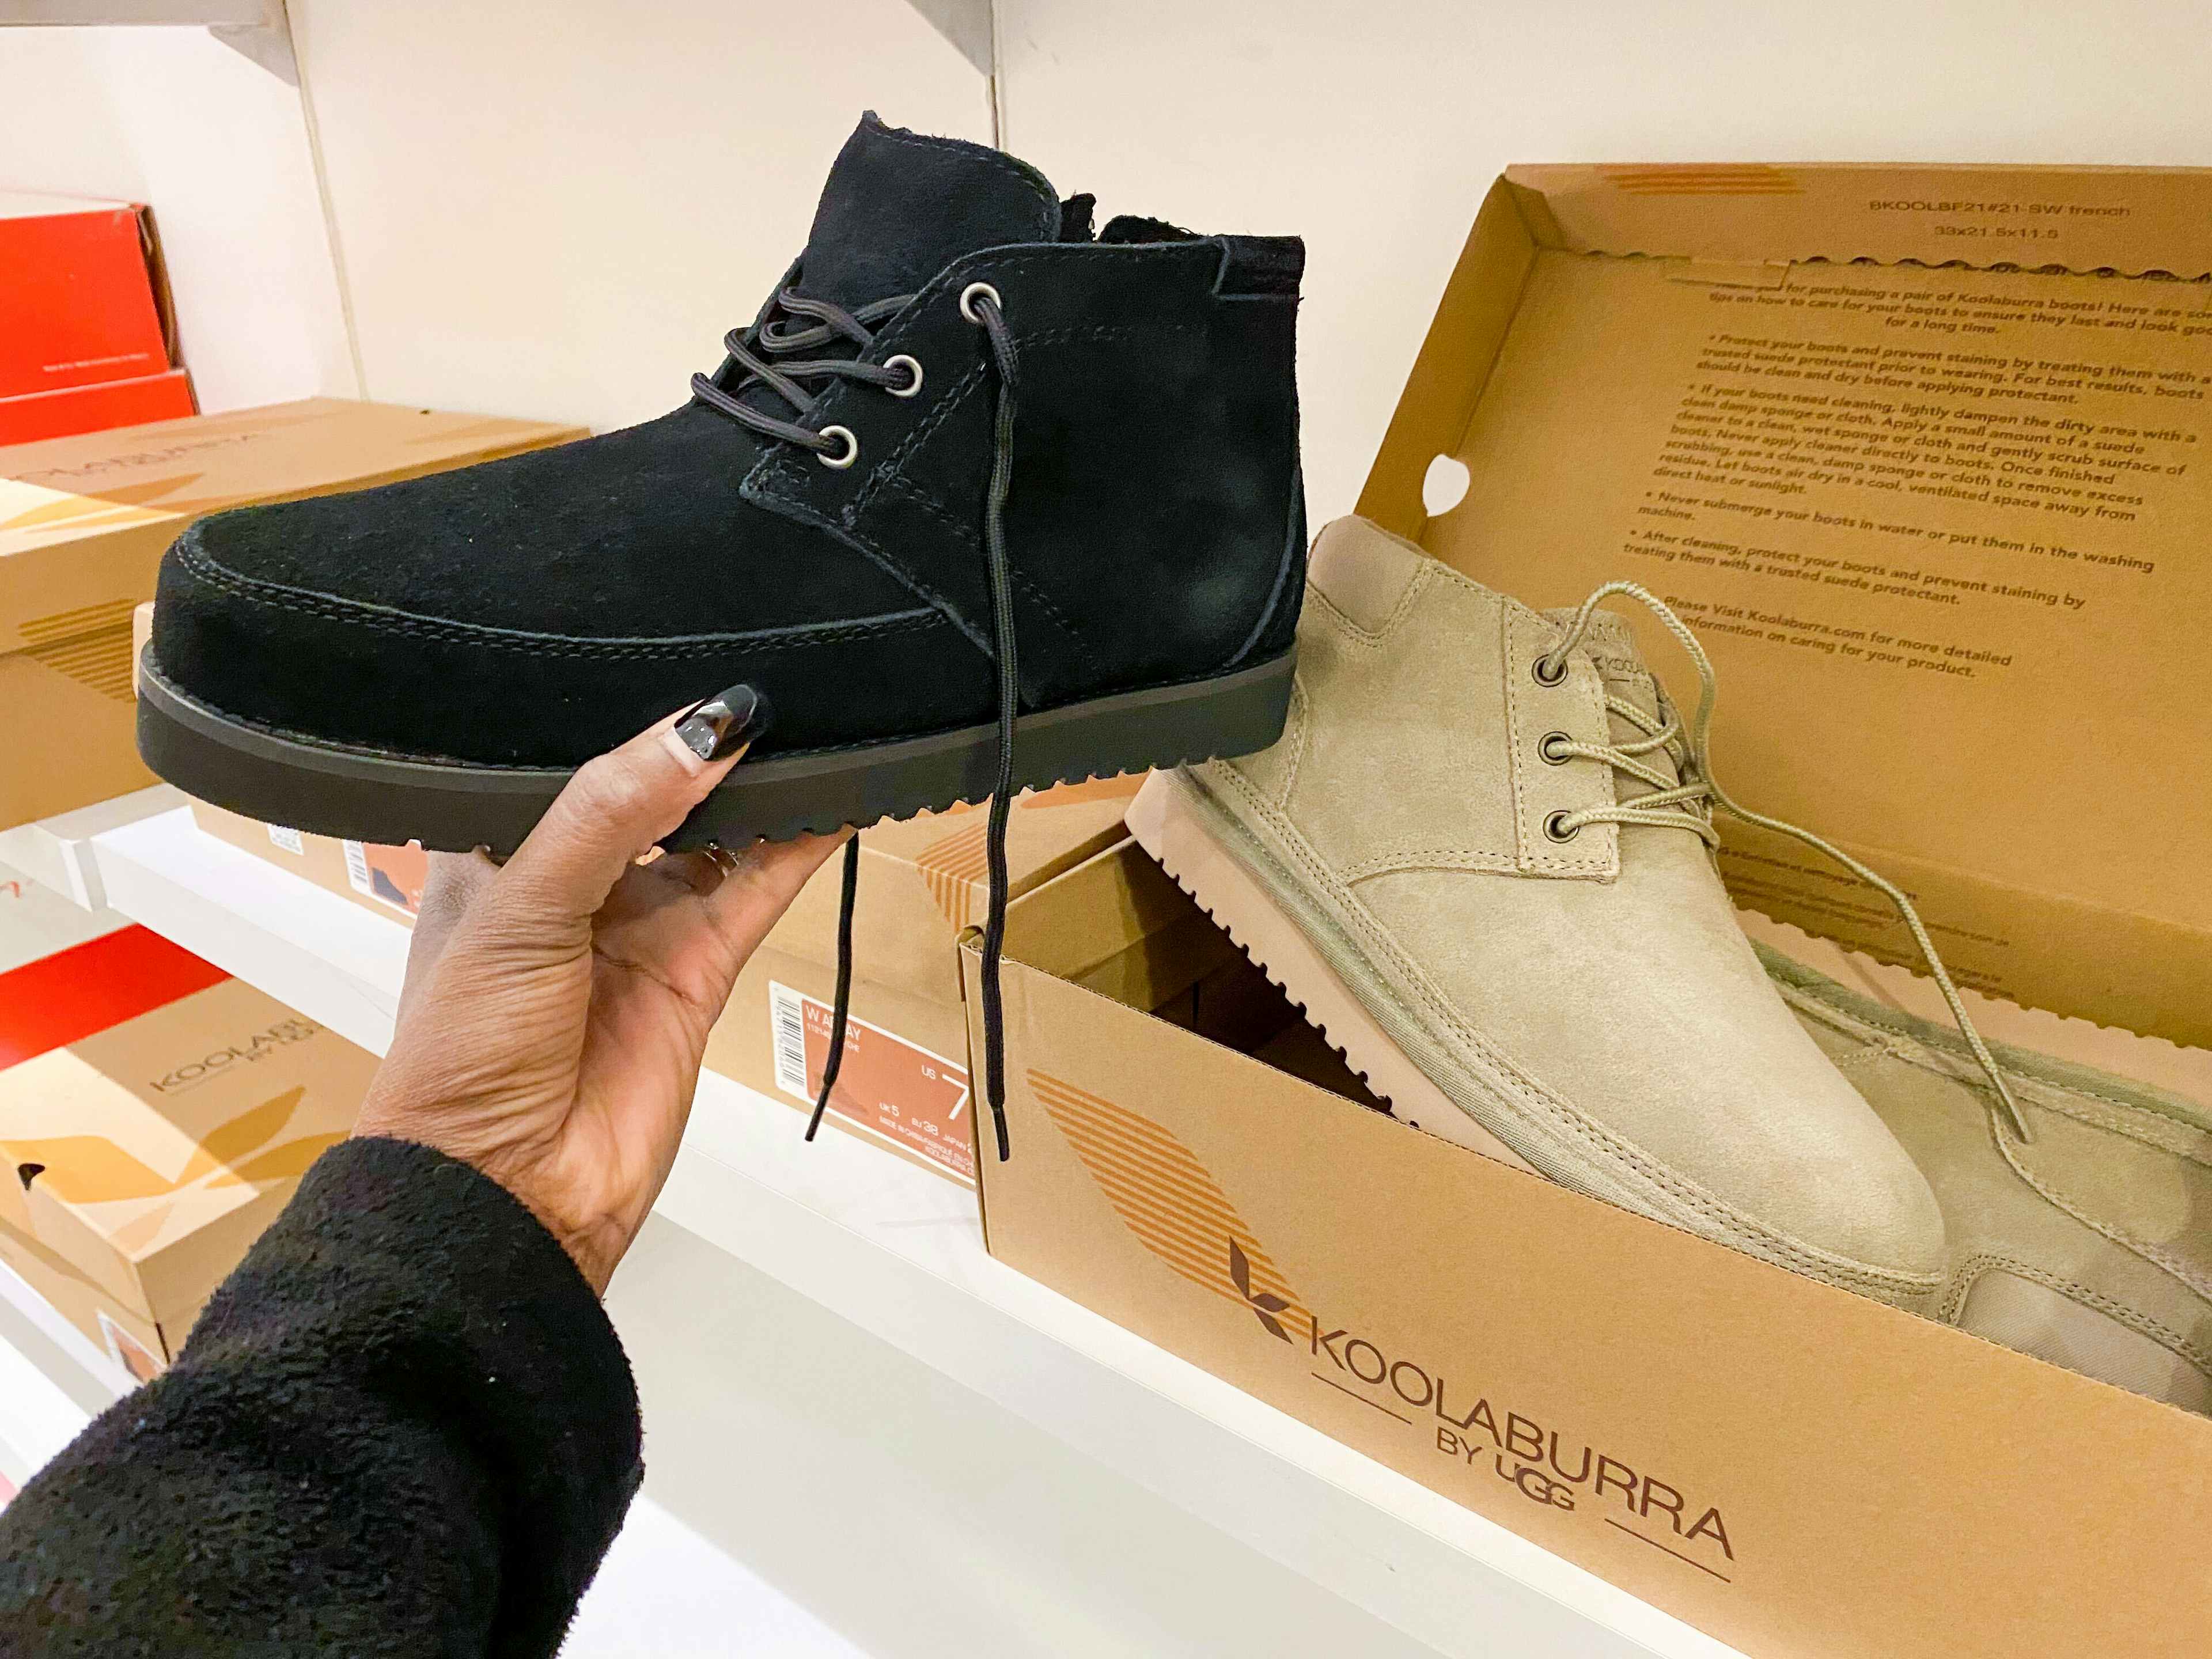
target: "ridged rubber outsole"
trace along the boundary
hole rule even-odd
[[[195,701],[163,677],[149,650],[142,660],[137,736],[142,757],[156,774],[187,793],[261,821],[346,839],[391,844],[419,842],[427,850],[514,852],[573,774],[572,769],[491,767],[336,744],[246,722]],[[996,723],[885,742],[742,763],[664,844],[673,849],[777,841],[986,800],[997,783]],[[1270,660],[1211,678],[1127,692],[1024,715],[1016,722],[1015,787],[1034,788],[1260,750],[1280,737],[1296,666],[1292,652]]]
[[[1372,1092],[1390,1103],[1393,1117],[1516,1168],[1533,1168],[1456,1104],[1404,1054],[1291,919],[1285,915],[1212,833],[1190,799],[1188,785],[1171,772],[1161,771],[1148,778],[1131,803],[1125,817],[1133,837],[1295,1006]]]

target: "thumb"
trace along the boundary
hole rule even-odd
[[[536,929],[586,931],[626,868],[680,825],[690,812],[720,782],[768,723],[768,704],[751,686],[741,683],[686,711],[680,711],[578,769],[502,871],[498,882],[514,919]]]

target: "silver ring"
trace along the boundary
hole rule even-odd
[[[817,435],[823,438],[842,437],[844,441],[844,448],[840,454],[817,453],[817,459],[823,466],[835,470],[848,469],[857,459],[860,453],[860,442],[854,434],[845,426],[834,424],[821,428]]]
[[[959,298],[958,307],[963,317],[970,322],[980,325],[983,319],[973,307],[975,300],[987,296],[994,307],[1003,310],[1003,301],[996,289],[986,282],[977,281],[970,283],[963,289]]]
[[[924,378],[922,365],[910,355],[900,354],[887,358],[881,366],[887,370],[903,366],[910,372],[910,381],[903,386],[887,384],[884,388],[893,396],[903,398],[914,397],[921,390]]]

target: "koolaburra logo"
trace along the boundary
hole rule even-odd
[[[253,1063],[278,1050],[319,1034],[322,1028],[303,1018],[289,1018],[179,1066],[149,1082],[156,1093],[167,1094],[182,1091],[242,1065]]]
[[[1693,1507],[1680,1488],[1583,1441],[1579,1445],[1534,1417],[1455,1389],[1444,1370],[1386,1352],[1382,1346],[1347,1326],[1331,1328],[1312,1313],[1302,1315],[1303,1331],[1285,1326],[1284,1297],[1250,1288],[1250,1263],[1237,1242],[1226,1243],[1226,1273],[1266,1333],[1326,1365],[1312,1375],[1408,1425],[1423,1426],[1398,1407],[1431,1413],[1437,1451],[1490,1473],[1533,1501],[1571,1512],[1583,1500],[1601,1507],[1612,1500],[1644,1528],[1607,1522],[1718,1577],[1726,1576],[1648,1534],[1662,1523],[1681,1542],[1717,1547],[1721,1559],[1734,1561],[1732,1543],[1718,1506]]]
[[[1294,1354],[1313,1379],[1412,1429],[1467,1472],[1507,1485],[1522,1498],[1560,1513],[1588,1514],[1695,1569],[1728,1583],[1734,1545],[1721,1508],[1656,1475],[1622,1449],[1570,1431],[1530,1401],[1498,1399],[1431,1362],[1399,1352],[1353,1322],[1323,1318],[1304,1305],[1211,1174],[1176,1138],[1151,1119],[1034,1068],[1027,1081],[1120,1218],[1148,1251],[1188,1283],[1243,1306],[1266,1337]]]

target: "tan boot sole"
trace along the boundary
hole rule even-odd
[[[1455,1104],[1405,1055],[1293,922],[1284,915],[1239,862],[1215,839],[1173,773],[1156,770],[1146,781],[1127,810],[1126,823],[1133,838],[1299,1009],[1372,1091],[1390,1103],[1394,1118],[1516,1168],[1533,1168]]]

